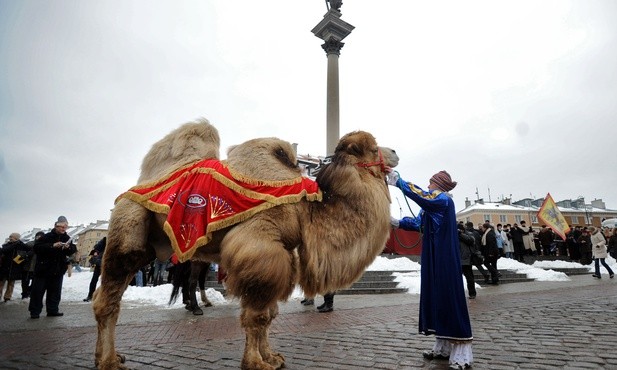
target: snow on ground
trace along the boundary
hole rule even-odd
[[[526,274],[527,277],[540,281],[565,281],[570,280],[566,274],[551,269],[557,268],[579,268],[584,267],[593,273],[593,264],[585,266],[575,262],[557,261],[538,261],[531,265],[523,264],[512,259],[500,258],[498,262],[498,269],[502,270],[506,269]],[[371,271],[393,271],[398,287],[407,288],[409,294],[420,294],[420,264],[403,257],[390,259],[379,255],[367,269]],[[171,309],[182,307],[181,298],[172,305],[168,305],[172,287],[170,283],[154,287],[141,287],[129,286],[122,299],[124,305],[129,306],[153,305]],[[85,304],[90,304],[83,301],[87,294],[92,272],[84,268],[81,272],[73,271],[71,278],[65,275],[63,285],[62,302],[81,302]],[[232,303],[233,299],[227,299],[220,293],[213,289],[208,289],[206,293],[210,301],[215,305],[223,305]],[[16,282],[12,300],[6,304],[15,304],[20,301],[21,289],[20,283]],[[299,299],[303,297],[302,290],[297,286],[290,299]],[[617,261],[609,256],[606,261],[613,270],[617,271]],[[602,274],[607,272],[601,267]],[[476,288],[481,288],[478,284]]]

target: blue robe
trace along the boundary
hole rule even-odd
[[[408,230],[422,231],[421,280],[419,319],[419,333],[427,335],[435,334],[437,338],[450,340],[465,341],[473,339],[463,284],[460,260],[460,251],[454,203],[448,195],[438,190],[427,192],[412,184],[399,179],[397,186],[408,197],[418,204],[422,209],[418,217],[405,217],[400,222],[399,227]]]

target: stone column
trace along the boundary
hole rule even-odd
[[[341,14],[338,9],[331,7],[324,16],[324,19],[311,31],[318,37],[325,41],[322,47],[326,53],[328,61],[327,70],[327,120],[326,124],[327,128],[327,155],[333,154],[340,137],[339,126],[340,111],[339,96],[339,71],[338,60],[340,51],[344,44],[342,41],[354,28],[354,27],[340,19]]]

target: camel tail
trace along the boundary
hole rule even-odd
[[[182,263],[178,263],[175,267],[174,276],[173,274],[172,283],[173,287],[168,304],[171,305],[175,303],[177,299],[179,293],[184,284],[188,279],[190,272],[190,262],[186,262]]]

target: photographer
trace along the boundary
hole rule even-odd
[[[47,291],[45,306],[46,308],[47,316],[63,316],[63,312],[59,312],[59,305],[61,298],[61,293],[64,274],[67,270],[66,258],[76,252],[76,246],[70,242],[70,238],[66,231],[68,227],[68,221],[64,216],[60,216],[51,231],[38,239],[34,245],[34,251],[36,255],[36,259],[35,272],[30,301],[29,308],[31,318],[38,319],[43,307],[43,297]]]
[[[87,296],[83,301],[87,302],[91,301],[94,293],[101,273],[101,266],[103,254],[106,246],[106,237],[104,237],[97,242],[90,253],[90,257],[89,261],[90,265],[94,267],[93,275],[90,282],[89,289]]]
[[[475,286],[475,280],[472,268],[474,264],[474,260],[481,265],[483,260],[481,253],[478,250],[475,243],[475,239],[472,233],[465,230],[464,224],[458,224],[457,226],[458,232],[462,271],[466,280],[469,297],[469,299],[475,299],[477,294]]]

